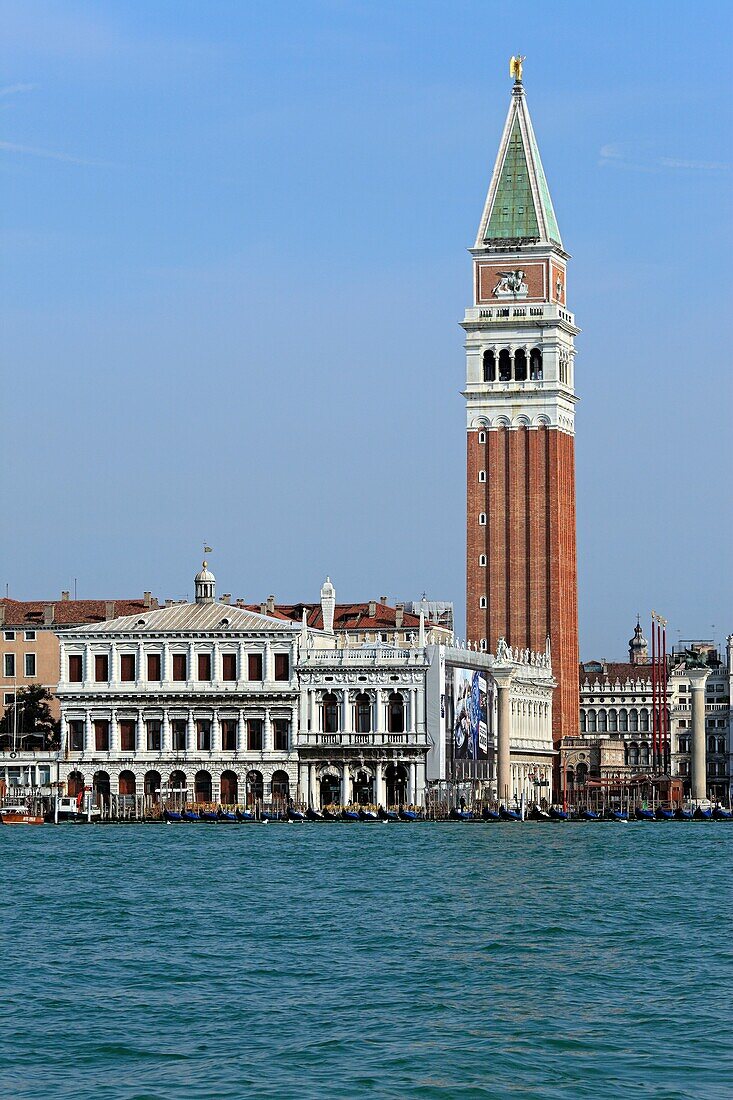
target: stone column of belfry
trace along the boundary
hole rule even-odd
[[[696,801],[706,800],[707,796],[706,743],[705,714],[705,685],[711,670],[704,668],[687,668],[686,673],[690,680],[691,692],[691,798]]]
[[[467,637],[492,652],[502,636],[511,646],[543,652],[550,638],[553,670],[558,683],[553,703],[553,741],[579,732],[579,703],[574,446],[574,339],[579,331],[567,307],[566,278],[569,255],[564,251],[521,80],[517,78],[472,256],[474,272],[473,301],[464,318],[467,358],[466,400],[467,414]]]

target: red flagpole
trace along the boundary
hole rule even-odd
[[[657,668],[656,664],[655,625],[654,612],[652,612],[651,632],[652,650],[652,769],[656,766],[657,751],[656,746],[657,742],[656,737],[657,728],[656,685],[656,678]]]
[[[662,628],[662,683],[663,689],[661,702],[662,706],[662,722],[663,738],[662,761],[663,768],[666,767],[667,760],[671,758],[669,739],[669,721],[667,701],[668,677],[666,643],[666,619]]]

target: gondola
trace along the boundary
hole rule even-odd
[[[231,822],[236,823],[238,819],[235,813],[226,811],[219,809],[217,817],[220,822],[227,823]]]
[[[656,820],[662,821],[673,820],[674,816],[674,811],[658,806],[655,811]]]
[[[371,822],[378,821],[379,819],[376,813],[372,811],[363,809],[359,811],[359,820],[363,822]]]
[[[482,812],[482,818],[484,821],[495,822],[501,820],[499,813],[487,807],[483,807]]]
[[[339,819],[338,815],[329,810],[326,806],[323,810],[323,816],[324,820],[331,821],[335,821]]]
[[[550,818],[555,821],[569,821],[569,816],[568,812],[556,807],[550,807],[549,814]]]
[[[596,821],[600,820],[600,815],[595,811],[588,809],[583,809],[577,815],[577,819],[584,821]]]
[[[692,811],[683,809],[684,808],[680,807],[675,811],[675,819],[679,821],[689,821],[693,820],[693,815]]]
[[[610,820],[618,822],[628,823],[629,819],[629,814],[625,811],[610,810],[608,816]]]
[[[324,814],[317,810],[312,808],[307,808],[305,815],[308,821],[324,821]]]
[[[200,812],[200,819],[205,822],[218,822],[218,815],[216,811],[202,810]]]
[[[521,821],[522,819],[521,814],[515,811],[506,808],[502,806],[499,810],[500,819],[503,821]]]
[[[464,822],[473,820],[473,815],[470,811],[466,811],[456,808],[452,808],[449,814],[450,820],[460,821]]]
[[[700,807],[697,807],[694,812],[693,816],[693,820],[700,821],[708,821],[712,819],[712,809],[704,809]]]
[[[654,812],[648,809],[637,807],[634,812],[636,819],[642,821],[652,821],[656,820]]]
[[[256,816],[250,811],[236,809],[236,817],[237,821],[242,823],[247,822],[256,822]]]
[[[733,813],[727,811],[722,807],[718,807],[713,808],[712,814],[713,820],[724,821],[729,821],[733,820]]]
[[[181,812],[164,809],[163,812],[163,817],[166,822],[179,822],[183,821]]]
[[[359,813],[355,811],[344,809],[341,813],[341,820],[349,822],[358,822],[360,819]]]
[[[192,810],[185,809],[181,813],[181,820],[189,822],[199,822],[201,819],[198,813]]]
[[[287,811],[287,817],[289,821],[298,822],[302,822],[306,820],[306,815],[302,812],[290,806]]]
[[[532,807],[527,816],[528,820],[539,821],[550,821],[551,819],[550,814],[536,805]]]
[[[399,816],[400,820],[408,822],[414,822],[418,820],[418,814],[410,810],[404,809],[399,811]]]
[[[279,821],[287,820],[287,816],[279,811],[273,811],[269,812],[262,812],[259,819],[264,822]]]

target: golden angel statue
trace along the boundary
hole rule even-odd
[[[511,57],[509,66],[510,74],[518,83],[522,81],[522,68],[525,57],[518,55]]]

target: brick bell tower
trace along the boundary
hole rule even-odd
[[[514,79],[509,110],[475,244],[473,249],[474,298],[462,324],[466,332],[467,376],[465,393],[467,414],[467,638],[492,651],[502,635],[511,646],[542,651],[550,638],[553,669],[559,684],[553,700],[553,739],[579,731],[579,698],[574,445],[574,338],[579,332],[567,307],[566,286],[567,261],[530,117],[522,81],[522,58],[512,58],[510,69]]]

